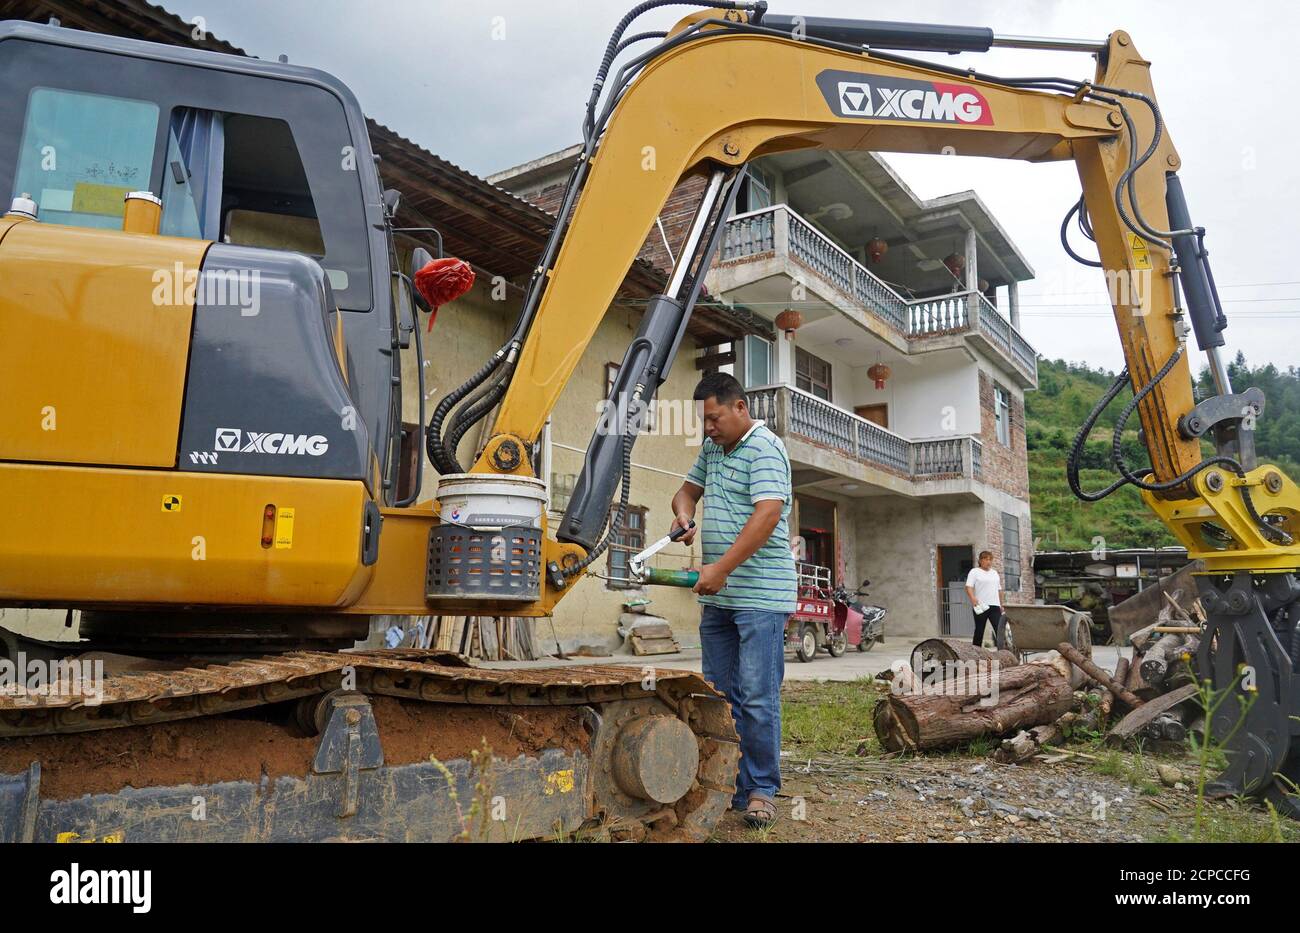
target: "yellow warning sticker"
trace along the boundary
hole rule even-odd
[[[162,499],[161,509],[165,512],[179,512],[182,508],[182,496],[175,494],[164,495]]]
[[[1133,256],[1135,268],[1150,270],[1152,266],[1149,255],[1147,243],[1137,234],[1130,232],[1130,248]]]
[[[72,206],[73,212],[120,217],[124,214],[125,196],[133,190],[129,187],[115,186],[84,182],[77,182],[74,188]]]
[[[295,508],[280,507],[277,511],[275,525],[275,549],[291,549],[293,544]]]
[[[567,769],[554,771],[546,775],[546,785],[543,792],[547,796],[552,796],[557,793],[564,794],[572,792],[575,786],[575,773],[573,769]]]
[[[124,843],[124,829],[118,831],[106,834],[101,837],[82,837],[79,833],[71,831],[56,833],[56,843]]]

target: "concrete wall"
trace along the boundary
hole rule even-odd
[[[500,283],[494,286],[490,279],[479,274],[472,289],[460,298],[442,307],[431,332],[422,331],[425,366],[426,422],[441,399],[471,376],[507,338],[509,328],[518,312],[522,296],[520,289]],[[413,423],[418,415],[418,395],[414,353],[406,350],[402,355],[403,367],[403,418]],[[478,431],[471,431],[461,442],[458,453],[462,465],[468,468],[476,450]],[[438,474],[424,455],[423,498],[432,498],[436,490]],[[422,315],[418,326],[425,328],[427,319]]]
[[[941,545],[967,545],[977,552],[985,546],[985,505],[977,501],[929,498],[911,499],[895,496],[879,496],[858,500],[848,513],[852,521],[841,523],[841,531],[854,539],[844,547],[855,555],[854,574],[846,579],[857,584],[864,577],[871,578],[870,602],[887,607],[886,637],[928,637],[940,633],[937,573],[937,547]]]
[[[22,609],[0,609],[0,626],[29,637],[49,641],[73,640],[76,636],[76,620],[74,616],[73,628],[65,626],[66,610]]]

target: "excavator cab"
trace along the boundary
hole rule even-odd
[[[24,567],[53,578],[48,596],[80,602],[343,606],[356,598],[377,558],[382,507],[398,499],[401,375],[391,220],[358,102],[338,80],[311,69],[24,23],[0,23],[0,180],[17,207],[0,222],[0,391],[13,401],[0,416],[0,472],[6,473],[5,513],[22,513],[24,499],[47,499],[52,477],[69,507],[39,516],[45,532],[33,542],[34,514],[6,520],[1,597]],[[145,191],[161,204],[153,237],[123,232],[124,198]],[[101,587],[93,565],[122,551],[123,538],[138,542],[121,568],[136,585]],[[293,515],[319,517],[316,544],[294,538]],[[68,559],[71,536],[103,541],[103,552]],[[287,593],[275,577],[284,570],[298,578],[297,593]],[[207,545],[202,562],[189,553],[198,537]],[[79,505],[89,493],[100,499],[92,515]],[[39,606],[44,595],[27,590],[24,601]],[[306,489],[294,481],[326,481]]]

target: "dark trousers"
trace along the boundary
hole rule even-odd
[[[974,614],[975,626],[972,644],[976,646],[982,645],[986,622],[990,622],[993,627],[994,645],[1000,648],[1002,635],[1002,627],[1004,623],[1002,608],[993,604],[985,612]]]

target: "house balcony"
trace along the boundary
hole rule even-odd
[[[792,279],[791,266],[797,267],[806,285],[901,353],[917,353],[970,344],[985,353],[1022,388],[1037,388],[1037,352],[983,294],[973,290],[920,299],[904,298],[787,205],[780,204],[733,217],[726,224],[714,291],[729,294],[747,284],[781,275]]]
[[[910,495],[972,492],[974,482],[982,482],[982,444],[976,436],[964,435],[917,439],[908,439],[800,389],[785,385],[767,385],[746,390],[752,416],[763,421],[785,442],[796,476],[804,469],[863,484],[865,492],[891,492]]]

